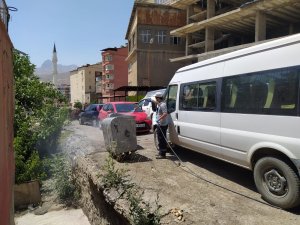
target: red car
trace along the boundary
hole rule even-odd
[[[105,104],[102,108],[99,113],[98,118],[100,122],[106,118],[112,113],[121,114],[132,116],[135,118],[136,124],[136,131],[139,132],[149,132],[151,128],[152,122],[150,118],[147,118],[147,114],[140,108],[139,108],[137,103],[133,102],[110,102]]]

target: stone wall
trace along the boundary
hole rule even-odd
[[[129,225],[130,223],[126,217],[127,213],[123,206],[115,203],[115,201],[111,201],[108,193],[104,189],[101,183],[101,179],[99,178],[100,170],[92,161],[87,158],[78,158],[76,164],[74,171],[77,183],[81,190],[81,198],[80,203],[83,210],[92,225]]]

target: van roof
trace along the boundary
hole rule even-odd
[[[180,68],[176,73],[179,73],[193,69],[220,62],[225,61],[229,59],[240,57],[245,55],[252,54],[274,48],[279,48],[277,47],[297,42],[300,42],[300,33],[298,34],[292,35],[282,38],[273,39],[267,42],[246,48],[242,49],[222,55],[212,58]]]

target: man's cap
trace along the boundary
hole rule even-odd
[[[155,97],[162,98],[163,98],[163,94],[161,92],[157,92],[156,94],[155,92]]]

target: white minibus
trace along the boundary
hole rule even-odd
[[[172,121],[169,128],[170,132],[170,140],[174,144],[253,170],[256,187],[266,201],[281,208],[292,208],[300,204],[300,182],[299,178],[300,168],[300,95],[299,88],[300,66],[300,34],[274,40],[213,58],[184,67],[178,70],[170,82],[165,94],[165,99]]]

